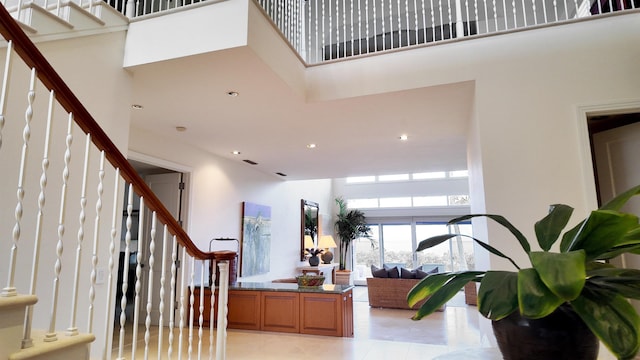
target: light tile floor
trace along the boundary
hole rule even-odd
[[[355,337],[347,338],[236,330],[228,330],[227,343],[227,359],[237,360],[254,359],[288,359],[323,360],[328,359],[376,360],[391,359],[395,360],[422,359],[445,360],[500,360],[501,356],[496,348],[490,322],[478,314],[476,307],[465,305],[462,293],[450,302],[444,312],[439,312],[419,321],[414,321],[410,319],[414,312],[410,310],[380,309],[369,308],[365,287],[356,287],[354,295],[354,319]],[[146,353],[149,358],[157,358],[157,345],[158,331],[155,327],[150,334],[150,346]],[[138,358],[144,358],[144,327],[138,337],[138,349],[136,353]],[[205,329],[202,335],[203,341],[202,348],[203,358],[209,348],[209,332]],[[196,330],[193,335],[192,358],[198,358],[198,335]],[[188,334],[184,335],[182,354],[188,355]],[[606,350],[601,348],[601,360],[615,359]],[[114,350],[112,358],[117,358],[117,333],[114,339]],[[165,339],[162,351],[166,359],[167,343]],[[175,355],[179,349],[174,348]]]

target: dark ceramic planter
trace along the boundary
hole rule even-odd
[[[596,360],[598,355],[599,341],[582,320],[567,306],[562,306],[552,314],[542,319],[530,319],[521,317],[518,310],[502,320],[492,321],[492,327],[504,360],[547,360],[551,359],[574,360]]]
[[[309,265],[312,266],[318,266],[320,261],[320,258],[316,255],[314,255],[309,258]]]

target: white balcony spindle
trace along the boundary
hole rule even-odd
[[[126,228],[125,233],[125,248],[122,275],[123,273],[121,290],[122,296],[120,302],[120,316],[119,320],[120,328],[118,354],[118,359],[124,359],[124,347],[125,333],[126,315],[128,283],[129,264],[129,260],[131,252],[131,238],[133,203],[133,185],[129,183],[126,211],[126,217],[125,224]],[[112,243],[114,240],[113,229],[112,231]]]
[[[165,297],[165,289],[167,258],[167,241],[168,229],[166,223],[163,228],[162,242],[161,255],[162,253],[161,262],[160,284],[159,297],[159,304],[158,309],[159,313],[158,328],[158,347],[157,352],[158,356],[158,360],[162,360],[162,348],[164,329],[164,319]]]
[[[393,12],[393,2],[394,0],[389,0],[389,27],[390,45],[390,49],[394,48],[394,33]],[[400,0],[395,0],[397,1],[399,1]]]
[[[486,33],[489,33],[489,19],[487,5],[487,1],[489,0],[481,0],[483,1],[485,20],[485,29]]]
[[[524,21],[524,27],[526,27],[528,26],[527,22],[526,11],[526,7],[525,0],[522,0],[523,17]]]
[[[38,207],[34,245],[31,277],[29,294],[36,295],[36,289],[39,265],[40,251],[42,234],[43,212],[46,199],[45,195],[45,191],[48,180],[47,176],[47,172],[49,165],[49,152],[51,133],[51,125],[53,117],[54,91],[50,91],[48,107],[43,158],[41,165],[42,170],[40,180],[40,192],[38,198]],[[24,328],[22,344],[22,348],[27,348],[33,346],[31,335],[33,310],[33,306],[28,306],[25,315]]]
[[[358,35],[358,44],[357,46],[358,50],[358,54],[362,54],[362,11],[361,6],[362,8],[361,1],[363,0],[356,0],[358,1],[357,6],[357,13],[358,19],[357,23]],[[366,41],[368,42],[368,37]],[[366,4],[366,0],[365,0],[365,4]],[[368,10],[367,13],[368,15]]]
[[[498,18],[497,9],[496,0],[492,0],[492,7],[494,19],[494,31],[496,31],[497,32],[499,30],[498,25]]]
[[[350,40],[351,50],[351,56],[355,55],[354,48],[355,35],[354,30],[354,7],[353,0],[350,0],[350,34],[351,42]]]
[[[86,216],[86,203],[87,205],[86,193],[88,173],[89,157],[89,153],[91,141],[91,137],[88,133],[86,137],[83,172],[82,179],[80,204],[79,225],[77,236],[76,258],[73,287],[72,291],[71,312],[70,324],[65,334],[68,336],[74,336],[78,334],[78,329],[76,325],[77,315],[77,308],[82,254],[82,247],[84,239],[84,227]]]
[[[537,11],[536,4],[535,0],[531,0],[532,4],[532,12],[534,19],[534,25],[536,25],[538,24],[537,17]],[[574,0],[576,4],[576,10],[577,8],[577,0]]]
[[[439,7],[438,5],[439,11],[440,33],[441,35],[440,40],[444,39],[444,26],[443,15],[442,0],[440,0],[438,1]]]
[[[508,30],[509,29],[508,22],[508,17],[507,13],[506,0],[502,0],[503,11],[504,23],[504,30]]]
[[[373,31],[374,45],[374,49],[372,50],[368,49],[368,52],[373,52],[377,51],[378,45],[377,47],[378,42],[377,29],[377,22],[376,11],[377,7],[376,5],[377,1],[376,0],[372,0],[373,14]],[[369,27],[367,27],[367,38],[369,38]]]
[[[414,12],[414,21],[415,39],[415,43],[416,45],[419,44],[419,30],[418,11],[418,7],[417,0],[414,0],[413,4]]]
[[[145,210],[144,199],[141,195],[139,204],[138,229],[136,261],[135,281],[133,311],[133,324],[140,324],[140,308],[142,280],[142,261],[144,257],[143,247],[144,231],[145,233],[144,224]],[[138,327],[133,325],[132,334],[132,341],[131,358],[135,360],[135,355],[137,350],[138,334]]]
[[[543,14],[544,22],[542,23],[546,24],[548,23],[547,12],[546,5],[546,1],[542,1]]]
[[[151,218],[150,240],[149,247],[149,254],[147,278],[147,302],[146,307],[145,330],[144,340],[145,344],[144,355],[144,359],[148,359],[151,325],[151,320],[153,292],[154,270],[155,259],[154,255],[155,249],[155,238],[157,230],[157,221],[156,212],[154,211]]]
[[[35,84],[36,72],[34,67],[31,71],[30,85],[27,95],[28,104],[25,113],[25,125],[23,129],[23,142],[21,154],[20,167],[18,175],[18,181],[16,194],[17,200],[14,213],[15,223],[12,233],[12,244],[9,256],[9,263],[7,285],[3,290],[3,296],[9,297],[18,295],[14,284],[17,258],[18,245],[21,234],[21,225],[23,210],[23,203],[25,191],[24,188],[24,182],[28,157],[29,144],[31,133],[30,123],[33,116],[33,102],[35,98]]]
[[[0,96],[0,150],[2,147],[2,132],[5,122],[6,104],[6,100],[8,92],[8,86],[11,73],[11,68],[13,49],[13,42],[8,40],[6,51],[5,63],[4,68],[4,74],[3,78],[1,91]],[[1,293],[4,294],[4,291]]]
[[[512,0],[512,8],[514,23],[514,28],[517,28],[518,26],[517,18],[516,7],[516,0]]]
[[[553,4],[555,19],[555,21],[559,21],[558,14],[557,0],[553,0]],[[600,9],[600,1],[596,1],[598,2],[598,6]]]
[[[343,32],[342,30],[343,37],[343,41],[344,45],[343,49],[343,57],[347,56],[347,42],[346,21],[346,5],[345,0],[342,0],[342,22]]]
[[[471,29],[471,19],[469,9],[469,0],[465,0],[465,5],[467,24],[467,30],[469,35],[471,35],[472,34]],[[505,18],[506,20],[506,17]]]
[[[332,49],[333,43],[332,31],[333,25],[333,13],[332,4],[334,0],[329,0],[329,6],[328,10],[329,16],[329,27],[328,31],[329,31],[328,35],[329,47],[329,59],[333,59],[333,53]]]
[[[218,328],[216,343],[216,359],[226,359],[226,343],[227,329],[228,299],[229,277],[229,260],[224,260],[217,263],[219,269],[220,277],[218,281],[219,285],[218,290],[218,321],[217,330]]]
[[[421,4],[422,16],[423,38],[424,43],[426,44],[428,40],[427,39],[427,29],[428,27],[426,21],[426,11],[425,0],[420,0]]]
[[[451,0],[447,0],[447,2],[448,10],[447,8],[448,14],[449,33],[449,38],[453,38],[452,24],[453,22],[451,7]]]
[[[105,174],[104,166],[105,156],[105,152],[101,150],[100,157],[100,166],[98,174],[97,199],[95,207],[96,215],[94,223],[93,246],[91,261],[90,288],[89,295],[88,327],[88,332],[93,332],[93,321],[95,292],[95,287],[97,279],[98,251],[101,214],[102,208],[103,182]]]
[[[110,319],[109,315],[113,309],[112,296],[113,272],[115,260],[114,259],[116,239],[118,239],[118,231],[117,226],[118,222],[122,217],[121,213],[118,213],[118,204],[120,197],[119,189],[120,179],[120,175],[119,168],[116,168],[115,174],[113,204],[112,220],[110,234],[109,252],[108,271],[108,275],[106,284],[107,288],[106,306],[105,310],[106,318]],[[104,331],[105,337],[103,340],[105,344],[110,343],[107,337],[110,333],[111,324],[109,321],[105,321],[104,326],[105,324]],[[110,350],[105,346],[102,355],[103,359],[108,359],[107,355],[110,354]],[[120,354],[120,359],[122,354]]]
[[[381,16],[381,26],[382,36],[381,41],[382,39],[382,45],[381,47],[384,51],[386,48],[386,41],[385,20],[385,4],[384,0],[381,0],[380,10]],[[373,35],[377,37],[377,32]],[[373,0],[375,4],[376,1],[377,0]],[[376,51],[378,51],[378,48],[376,48]]]
[[[52,302],[49,327],[44,339],[45,342],[52,342],[57,340],[57,335],[55,331],[57,312],[57,305],[59,294],[59,284],[62,265],[63,243],[63,238],[65,230],[66,199],[69,174],[69,165],[71,158],[71,153],[70,149],[73,138],[72,133],[73,115],[69,113],[66,141],[66,147],[64,155],[64,167],[62,177],[63,182],[62,185],[58,226],[57,230],[58,240],[56,247],[56,260],[54,268],[54,276]]]
[[[435,42],[435,35],[436,29],[435,20],[434,5],[434,1],[432,0],[430,0],[431,18],[432,39],[432,42]]]
[[[172,359],[173,351],[174,332],[175,324],[175,315],[176,287],[176,283],[177,269],[176,265],[177,261],[177,243],[176,238],[174,235],[173,237],[171,259],[172,259],[171,268],[170,291],[170,298],[169,325],[168,352],[168,359]],[[161,353],[159,349],[159,354]]]

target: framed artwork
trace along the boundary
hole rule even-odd
[[[271,210],[269,206],[260,205],[248,202],[243,202],[242,226],[240,267],[241,271],[241,276],[250,276],[268,273],[270,268],[271,217]]]

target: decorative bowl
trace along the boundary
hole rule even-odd
[[[325,278],[324,276],[320,275],[301,275],[296,277],[297,282],[299,287],[314,288],[316,288],[322,286],[324,282]]]

